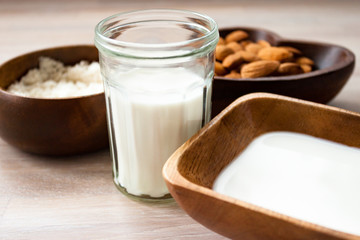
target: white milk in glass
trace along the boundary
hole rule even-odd
[[[204,92],[208,91],[203,78],[187,69],[179,67],[180,68],[140,68],[116,75],[114,79],[106,80],[109,85],[106,89],[108,96],[108,106],[111,110],[112,116],[108,116],[112,127],[112,142],[114,158],[114,180],[119,184],[130,194],[138,196],[145,195],[156,198],[163,196],[169,192],[162,177],[162,167],[173,152],[202,127],[203,121],[203,101],[209,101],[204,99]]]
[[[232,162],[220,173],[215,182],[213,188],[217,192],[293,217],[340,231],[360,235],[360,149],[351,147],[302,134],[286,132],[273,132],[261,136],[256,139]]]

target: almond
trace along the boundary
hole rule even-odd
[[[265,47],[271,47],[271,45],[268,41],[264,40],[258,40],[257,43],[262,46]]]
[[[312,66],[311,66],[307,64],[301,64],[300,66],[304,72],[305,73],[311,72],[312,70]]]
[[[243,50],[243,49],[242,45],[236,42],[231,42],[226,45],[226,46],[230,48],[235,52],[242,50]]]
[[[303,69],[301,68],[299,64],[295,63],[287,62],[288,63],[284,63],[280,64],[280,65],[277,71],[279,73],[282,75],[292,75],[304,73]]]
[[[247,63],[243,63],[239,66],[238,71],[241,72],[242,68],[243,68],[247,65],[249,64]]]
[[[296,48],[289,46],[280,46],[280,48],[283,48],[287,50],[295,55],[302,55],[302,52]]]
[[[241,44],[244,49],[248,44],[253,43],[251,40],[244,40],[239,43]]]
[[[227,43],[235,41],[236,42],[238,42],[247,38],[249,34],[244,31],[240,30],[235,30],[237,31],[234,31],[228,34],[225,38],[225,40]]]
[[[228,72],[220,62],[215,61],[215,66],[214,70],[216,75],[218,76],[222,76],[228,73]]]
[[[257,60],[257,55],[251,52],[244,51],[240,51],[237,53],[241,54],[241,58],[242,57],[244,61],[248,62],[252,62]]]
[[[233,54],[232,54],[226,57],[223,61],[223,66],[228,69],[234,69],[240,66],[240,65],[243,61],[241,54],[238,52]]]
[[[226,43],[224,39],[225,38],[219,37],[219,40],[217,44],[220,45],[225,45]]]
[[[254,54],[258,54],[259,51],[264,48],[262,45],[255,43],[248,43],[250,44],[246,45],[245,50]]]
[[[269,47],[267,48],[262,48],[258,53],[258,57],[263,60],[264,60],[283,61],[292,57],[293,55],[292,53],[287,50],[283,48],[277,47]]]
[[[234,53],[234,51],[230,48],[224,45],[220,45],[216,47],[215,53],[216,59],[221,61],[223,60],[229,55]]]
[[[223,77],[232,78],[241,78],[241,74],[233,70],[234,71],[232,71],[228,74]]]
[[[216,59],[215,68],[215,75],[227,76],[232,78],[239,77],[240,73],[243,78],[250,77],[248,78],[268,76],[281,76],[297,74],[311,72],[314,67],[314,61],[311,59],[304,56],[300,49],[290,46],[271,46],[271,43],[265,39],[260,39],[255,42],[250,39],[246,31],[236,30],[219,38],[215,55]],[[253,35],[250,37],[258,37]]]
[[[301,65],[304,64],[306,64],[312,66],[314,65],[313,59],[312,61],[310,58],[304,57],[300,57],[296,59],[295,62]]]
[[[250,63],[243,67],[241,71],[241,76],[244,78],[252,78],[263,77],[268,75],[276,71],[280,64],[278,61],[264,60],[260,60],[262,61],[258,61]]]

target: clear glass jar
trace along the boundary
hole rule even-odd
[[[193,12],[176,10],[143,10],[114,15],[103,20],[95,28],[95,44],[99,50],[100,64],[104,84],[107,108],[107,114],[111,153],[113,161],[113,173],[115,185],[124,193],[142,199],[165,199],[171,197],[162,177],[162,167],[171,154],[210,120],[212,79],[214,74],[214,52],[219,36],[216,22],[207,16]]]

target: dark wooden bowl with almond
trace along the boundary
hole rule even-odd
[[[220,29],[220,39],[215,54],[216,59],[213,92],[213,99],[212,116],[215,116],[240,96],[253,92],[269,92],[321,103],[327,103],[337,95],[350,77],[355,65],[355,56],[350,50],[337,45],[315,42],[292,40],[285,39],[274,33],[263,29],[241,27]]]

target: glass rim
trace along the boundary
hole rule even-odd
[[[159,49],[162,50],[180,48],[198,42],[204,41],[201,47],[206,46],[217,40],[219,36],[217,24],[212,18],[204,14],[199,13],[194,11],[173,9],[145,9],[141,10],[128,11],[119,13],[110,16],[102,20],[96,25],[95,30],[95,44],[99,44],[106,49],[110,49],[106,45],[110,45],[134,49],[150,50],[150,51]],[[116,18],[129,16],[134,14],[151,13],[157,13],[155,12],[164,13],[170,13],[179,14],[183,13],[195,16],[202,19],[208,22],[211,29],[202,36],[195,38],[176,42],[166,43],[147,44],[130,42],[113,39],[103,35],[104,33],[104,26],[109,23],[113,20],[115,22]],[[161,20],[160,16],[157,20]],[[148,21],[156,21],[155,19]],[[200,25],[200,23],[196,23]],[[118,25],[121,26],[122,24]]]

